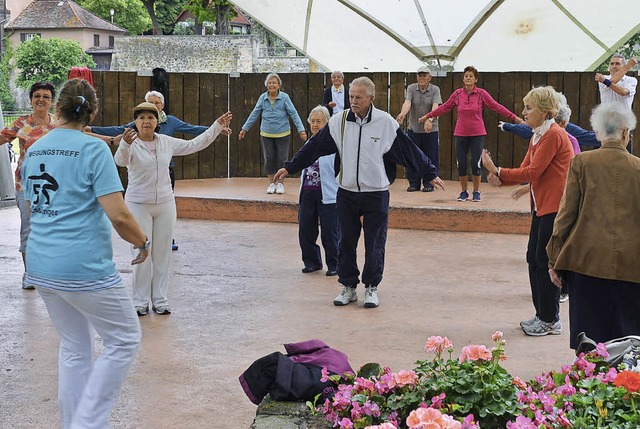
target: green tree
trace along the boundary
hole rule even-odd
[[[635,57],[640,57],[640,33],[637,33],[632,37],[623,45],[615,52],[621,54],[627,59]],[[599,71],[608,71],[610,56],[604,60],[604,62],[596,69]]]
[[[200,34],[199,31],[203,22],[215,22],[214,34],[221,35],[228,35],[230,28],[230,21],[237,15],[230,1],[226,0],[193,0],[186,8],[196,17],[196,34]]]
[[[155,35],[163,35],[163,31],[160,25],[156,14],[155,9],[156,0],[140,0],[145,7],[147,11],[152,23],[153,33]]]
[[[15,110],[16,106],[9,85],[11,68],[10,61],[13,55],[13,50],[7,43],[6,50],[0,61],[0,101],[2,104],[2,109],[5,111]]]
[[[110,10],[114,9],[114,17],[113,15],[114,24],[127,30],[129,34],[134,35],[141,34],[152,27],[151,20],[144,5],[138,0],[111,0],[107,2],[103,0],[77,0],[78,4],[106,21],[111,22]]]
[[[15,53],[15,65],[20,71],[16,81],[17,85],[23,88],[29,88],[33,83],[41,81],[50,82],[57,86],[61,84],[67,80],[69,70],[74,66],[85,66],[91,68],[96,66],[90,55],[85,53],[80,44],[76,41],[53,38],[47,40],[35,36],[32,40],[21,43]]]
[[[175,21],[179,14],[185,9],[189,2],[189,0],[156,0],[155,5],[155,10],[159,24],[164,34],[174,34]]]

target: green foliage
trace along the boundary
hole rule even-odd
[[[186,8],[189,3],[189,0],[156,0],[155,5],[155,9],[158,22],[164,34],[174,34],[175,26],[175,21],[179,14]]]
[[[106,21],[111,22],[110,10],[114,9],[114,24],[127,30],[129,34],[134,35],[141,34],[151,28],[151,20],[145,6],[138,0],[112,0],[108,1],[100,0],[77,0],[78,4]]]
[[[10,73],[12,68],[10,64],[10,61],[14,53],[8,43],[5,43],[6,50],[0,62],[0,101],[2,105],[2,110],[7,111],[16,110],[16,105],[10,90],[9,84],[10,78]]]
[[[623,55],[627,59],[635,57],[640,57],[640,33],[637,33],[626,43],[619,48],[616,52]],[[604,72],[608,72],[610,56],[604,60],[604,62],[597,67],[597,71]]]
[[[228,34],[229,30],[229,21],[237,15],[230,1],[226,0],[197,0],[190,2],[186,9],[188,10],[195,16],[199,23],[208,22],[217,22],[215,34]]]
[[[19,87],[28,88],[35,82],[43,81],[50,82],[57,86],[61,84],[67,80],[69,70],[75,66],[85,66],[91,68],[95,67],[95,63],[89,55],[85,53],[80,44],[76,41],[53,38],[47,40],[35,36],[32,40],[21,43],[15,53],[15,64],[20,71],[16,82]]]

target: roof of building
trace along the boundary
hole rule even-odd
[[[31,3],[14,19],[5,27],[10,30],[29,29],[81,29],[85,28],[102,30],[118,33],[126,33],[126,30],[114,25],[83,8],[73,1],[69,0],[36,0]]]

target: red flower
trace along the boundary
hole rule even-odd
[[[626,388],[630,392],[636,392],[640,391],[640,373],[629,371],[621,371],[616,377],[614,381],[614,386],[622,386]]]

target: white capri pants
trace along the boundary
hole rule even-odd
[[[147,204],[127,202],[129,208],[142,230],[151,242],[151,257],[146,259],[144,263],[133,266],[133,301],[135,306],[148,306],[150,299],[154,307],[168,304],[169,269],[171,262],[171,244],[176,221],[176,210],[175,201],[172,200],[164,203],[154,204]],[[132,247],[133,257],[139,252]]]
[[[110,414],[134,358],[141,339],[140,325],[130,297],[122,283],[120,286],[89,292],[68,292],[36,287],[45,304],[50,317],[61,338],[60,343],[58,363],[58,402],[63,429],[104,429],[109,427]],[[91,327],[93,327],[103,340],[104,352],[93,362],[94,343],[94,337]]]

